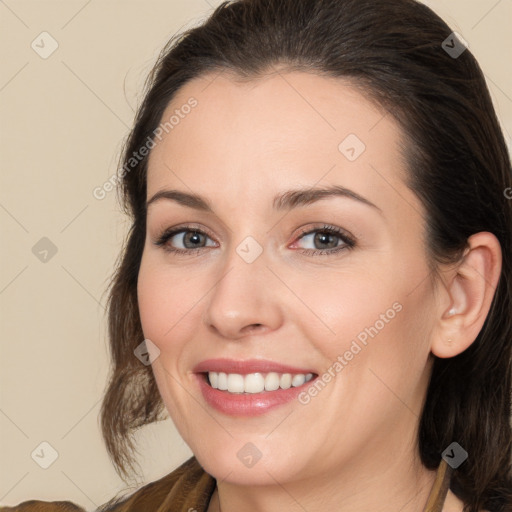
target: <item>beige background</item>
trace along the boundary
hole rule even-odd
[[[69,499],[91,510],[125,488],[107,458],[98,427],[98,414],[108,370],[104,292],[127,226],[112,192],[99,201],[91,193],[114,173],[122,141],[130,127],[146,75],[164,43],[177,31],[199,22],[221,0],[87,0],[0,0],[0,41],[3,56],[0,80],[0,153],[1,157],[0,220],[2,233],[0,283],[1,324],[0,391],[0,504],[11,505],[30,498],[50,500]],[[509,144],[512,131],[512,84],[510,70],[512,2],[508,0],[436,0],[427,3],[466,39],[485,72]],[[140,431],[141,465],[145,483],[164,475],[191,455],[169,420]],[[45,60],[30,45],[45,30],[58,42],[58,49]],[[48,469],[42,469],[31,457],[31,452],[50,454],[48,449],[37,448],[44,440],[58,452],[58,457]],[[57,249],[56,255],[48,254],[46,263],[39,260],[31,249],[45,236]],[[50,39],[45,39],[45,49],[50,48]]]

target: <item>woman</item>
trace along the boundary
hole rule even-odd
[[[239,0],[219,6],[204,24],[169,42],[149,79],[147,92],[126,145],[120,176],[122,199],[134,222],[109,294],[109,328],[114,368],[100,414],[106,445],[120,475],[133,471],[134,430],[169,414],[195,456],[165,477],[102,507],[104,511],[377,511],[512,511],[511,434],[512,344],[512,204],[506,193],[512,185],[510,160],[481,70],[462,40],[427,7],[412,0]],[[62,510],[73,505],[30,502],[8,510]]]

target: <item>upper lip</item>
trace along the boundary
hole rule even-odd
[[[201,362],[193,368],[194,373],[218,372],[231,373],[244,375],[251,373],[265,373],[274,372],[279,373],[302,374],[314,373],[311,369],[307,369],[289,366],[274,362],[275,361],[257,359],[245,360],[223,359],[210,359]]]

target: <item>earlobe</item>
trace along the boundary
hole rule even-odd
[[[441,302],[446,306],[440,307],[435,335],[432,340],[431,350],[434,355],[441,358],[453,357],[463,352],[474,342],[482,328],[490,309],[501,271],[502,260],[501,247],[495,235],[487,232],[481,232],[471,236],[468,240],[468,246],[460,262],[452,271],[443,291],[446,295],[445,300]]]

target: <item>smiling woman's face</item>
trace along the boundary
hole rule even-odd
[[[160,393],[177,428],[204,468],[217,478],[236,483],[270,484],[343,473],[364,466],[380,472],[394,461],[410,460],[416,446],[416,429],[429,376],[435,300],[423,240],[424,222],[420,200],[404,185],[405,167],[399,148],[399,127],[391,117],[378,110],[346,82],[299,72],[288,72],[241,84],[224,74],[201,77],[184,85],[164,114],[164,122],[193,96],[198,104],[169,131],[151,152],[148,168],[148,201],[161,191],[178,191],[150,202],[147,215],[147,236],[138,280],[138,296],[143,333],[161,352],[152,365]],[[225,371],[229,390],[212,389],[206,374]],[[225,388],[224,376],[210,375],[213,383]],[[176,231],[162,245],[155,244],[164,232]],[[339,194],[312,194],[316,189],[335,189]]]

